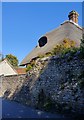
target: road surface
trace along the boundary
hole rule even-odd
[[[35,109],[30,107],[26,106],[23,105],[13,101],[5,100],[3,98],[2,103],[2,117],[5,118],[64,118],[64,116],[59,114],[53,114],[45,112],[38,110]]]

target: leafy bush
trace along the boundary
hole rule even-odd
[[[81,40],[80,49],[80,53],[79,58],[84,59],[84,33]]]
[[[70,40],[66,38],[67,39],[64,39],[62,43],[58,45],[55,46],[52,51],[52,55],[56,55],[61,54],[62,56],[70,52],[72,56],[74,54],[75,54],[78,49],[75,47],[75,42]]]
[[[80,49],[83,54],[84,54],[84,33],[81,40]]]
[[[11,54],[8,54],[8,56],[7,54],[5,58],[9,61],[9,63],[15,67],[19,66],[18,65],[18,61],[17,57]]]
[[[70,53],[71,57],[72,56],[77,52],[79,48],[73,47],[69,48],[64,48],[62,52],[62,55],[64,55],[68,53]]]
[[[52,55],[56,55],[61,53],[63,50],[63,45],[56,45],[53,49],[52,51]]]
[[[52,50],[52,51],[45,54],[41,54],[37,56],[40,58],[41,58],[54,55],[61,55],[61,57],[70,52],[72,56],[73,55],[77,52],[77,50],[79,49],[75,48],[75,44],[77,44],[72,40],[68,40],[70,39],[66,38],[63,40],[64,41],[60,43],[62,44],[57,44]]]
[[[37,61],[33,60],[30,62],[31,63],[27,65],[26,72],[27,72],[32,69],[35,65],[35,62]]]
[[[32,67],[34,67],[36,61],[34,60],[32,60],[30,64],[31,64]]]
[[[52,54],[53,53],[49,52],[45,54],[45,58],[46,57],[52,56]]]
[[[80,49],[76,47],[72,47],[70,50],[70,53],[72,56]]]
[[[37,58],[43,58],[45,56],[42,54],[37,56],[39,57]]]
[[[64,48],[67,48],[74,47],[76,43],[74,42],[76,41],[70,40],[67,38],[66,38],[64,39],[62,45],[63,43]]]
[[[30,64],[29,63],[26,69],[26,73],[27,72],[32,69],[32,65]]]
[[[61,54],[63,56],[66,54],[70,52],[70,48],[64,48]]]

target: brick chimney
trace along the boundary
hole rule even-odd
[[[74,21],[72,22],[78,23],[78,18],[79,14],[75,11],[74,10],[70,12],[68,16],[69,18],[69,20]]]

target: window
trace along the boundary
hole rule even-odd
[[[39,46],[42,47],[47,43],[47,38],[48,37],[44,36],[40,38],[38,42],[39,42]]]

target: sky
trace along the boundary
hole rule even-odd
[[[80,2],[6,2],[2,3],[2,51],[4,55],[11,54],[15,55],[18,58],[19,62],[20,63],[23,59],[38,43],[39,38],[47,32],[48,32],[58,27],[62,23],[66,20],[68,20],[68,15],[70,11],[75,10],[79,13],[79,25],[82,26],[82,3]]]

